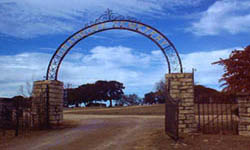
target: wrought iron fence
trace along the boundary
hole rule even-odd
[[[198,130],[204,133],[210,133],[217,134],[215,133],[234,134],[238,134],[238,123],[239,119],[238,106],[237,102],[235,100],[221,101],[215,99],[208,101],[202,101],[202,99],[200,99],[195,101],[195,105],[196,119],[198,123]]]
[[[19,134],[29,130],[31,127],[32,122],[31,115],[31,101],[26,99],[26,101],[23,97],[17,96],[19,97],[14,97],[14,98],[9,100],[8,104],[1,104],[0,109],[0,127],[3,134],[1,135],[5,135],[8,131],[12,130],[15,132],[15,136],[18,136]]]

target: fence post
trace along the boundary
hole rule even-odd
[[[179,119],[179,123],[178,127],[180,132],[184,133],[188,133],[193,132],[197,130],[197,126],[195,118],[194,107],[194,83],[193,78],[194,78],[192,73],[173,73],[171,74],[167,74],[166,76],[166,80],[171,79],[170,86],[170,95],[173,99],[177,100],[179,99],[180,100],[179,105],[179,116],[178,114]]]
[[[237,96],[237,98],[239,106],[239,117],[240,119],[238,127],[239,135],[248,136],[250,136],[250,93],[239,93]]]
[[[39,124],[39,119],[41,119],[41,122],[45,127],[50,128],[55,124],[57,123],[57,121],[54,116],[51,116],[55,113],[53,109],[50,109],[56,106],[60,109],[59,110],[60,118],[59,123],[61,123],[63,119],[63,83],[59,81],[53,80],[45,80],[41,81],[35,81],[33,85],[33,89],[32,94],[33,97],[32,102],[33,106],[32,107],[32,112],[36,113],[35,119],[34,126],[38,126]],[[41,97],[42,97],[41,101],[39,101],[40,96]],[[40,107],[41,111],[37,111]]]

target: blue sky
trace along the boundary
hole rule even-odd
[[[220,89],[218,81],[223,73],[223,67],[216,65],[211,65],[212,62],[219,60],[219,58],[227,58],[232,50],[237,49],[241,49],[249,45],[250,29],[250,0],[244,0],[146,0],[129,0],[125,1],[111,0],[87,0],[83,1],[77,0],[66,1],[56,0],[0,0],[0,97],[10,97],[20,94],[20,85],[26,87],[26,82],[30,82],[43,79],[50,59],[57,48],[66,38],[75,32],[84,27],[84,24],[97,18],[108,8],[121,15],[134,17],[143,22],[156,28],[168,37],[176,47],[181,56],[185,72],[191,72],[192,68],[196,68],[195,77],[195,82],[213,88]],[[123,82],[126,88],[125,93],[135,93],[141,96],[145,93],[154,90],[156,82],[162,79],[167,72],[167,65],[162,54],[157,46],[148,39],[138,34],[127,31],[114,30],[96,34],[82,41],[73,48],[63,61],[59,74],[59,79],[65,83],[70,83],[74,86],[98,80],[117,80]]]

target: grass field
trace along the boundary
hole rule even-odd
[[[75,108],[64,110],[64,113],[67,114],[85,114],[102,115],[164,115],[165,113],[165,105],[163,104],[154,104],[156,105],[146,106],[134,106],[122,107],[104,108]]]
[[[165,115],[165,104],[153,104],[155,105],[145,106],[134,106],[122,107],[102,108],[95,107],[89,108],[85,107],[79,108],[69,108],[64,110],[64,113],[84,114],[103,115]],[[209,114],[211,115],[215,115],[218,113],[219,115],[223,114],[225,117],[226,113],[226,109],[227,110],[227,114],[230,114],[230,110],[234,110],[238,107],[237,106],[236,104],[231,105],[233,106],[231,107],[227,104],[220,104],[217,106],[214,104],[206,104],[203,108],[200,104],[200,108],[201,115],[206,116]],[[195,103],[195,114],[198,114],[198,107]],[[203,113],[204,111],[204,115]]]

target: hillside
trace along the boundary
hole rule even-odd
[[[194,89],[195,102],[199,101],[202,102],[209,102],[212,98],[214,102],[226,103],[227,102],[232,101],[230,102],[235,102],[235,95],[230,94],[223,92],[218,91],[214,89],[206,87],[202,85],[196,85],[195,84]]]

